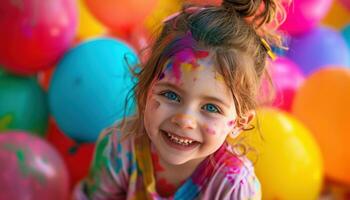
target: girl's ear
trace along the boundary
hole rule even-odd
[[[242,131],[248,129],[249,125],[255,117],[256,116],[256,112],[254,110],[250,110],[240,119],[239,123],[236,123],[235,127],[234,127],[229,135],[229,137],[231,137],[233,139],[239,136]]]
[[[243,124],[247,124],[251,123],[254,118],[255,118],[256,114],[255,110],[251,110],[246,113],[245,114],[242,121]]]

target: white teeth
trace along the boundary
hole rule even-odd
[[[171,141],[172,139],[172,141],[182,145],[188,145],[192,143],[193,142],[195,141],[191,140],[178,138],[175,136],[167,132],[166,131],[168,137],[169,137]]]

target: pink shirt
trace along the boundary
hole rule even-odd
[[[153,170],[149,140],[146,136],[136,138],[132,136],[120,141],[120,133],[112,132],[108,132],[101,136],[96,146],[94,161],[91,167],[90,174],[76,187],[73,199],[81,200],[90,199],[99,200],[126,199],[131,200],[135,199],[139,200],[148,199],[153,200],[168,199],[183,200],[198,199],[219,200],[223,199],[244,200],[250,200],[261,199],[260,183],[254,173],[254,169],[250,161],[243,157],[238,157],[232,154],[229,147],[226,143],[209,158],[205,159],[196,169],[192,175],[181,185],[171,197],[164,198],[159,195],[156,190],[155,179]]]

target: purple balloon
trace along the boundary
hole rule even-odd
[[[68,173],[63,161],[55,149],[44,140],[36,136],[21,132],[9,132],[0,134],[0,199],[23,200],[23,199],[30,200],[64,200],[68,199],[69,190]]]
[[[305,34],[298,36],[292,38],[290,42],[289,49],[286,55],[299,66],[305,75],[309,75],[316,70],[328,66],[350,66],[350,56],[346,43],[344,39],[340,33],[330,28],[322,27],[318,27]]]

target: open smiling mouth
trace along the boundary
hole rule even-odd
[[[172,133],[161,130],[162,136],[165,142],[170,146],[176,149],[181,150],[189,150],[193,149],[199,145],[200,143],[200,142],[186,138],[181,137]]]

